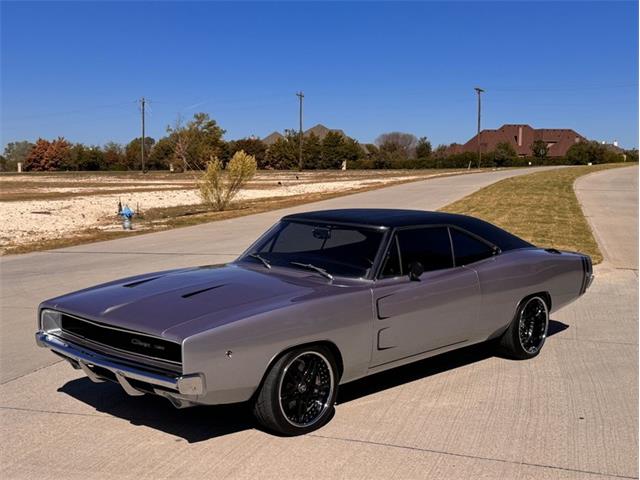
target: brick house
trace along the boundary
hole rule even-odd
[[[535,129],[526,124],[506,124],[498,129],[488,129],[480,131],[480,148],[483,153],[494,151],[498,143],[511,143],[519,157],[532,156],[531,145],[537,140],[541,140],[548,144],[548,157],[557,157],[564,156],[573,144],[586,140],[586,138],[571,129]],[[449,149],[449,153],[477,152],[478,146],[477,134],[464,144],[454,144]]]

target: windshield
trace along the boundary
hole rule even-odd
[[[372,267],[383,237],[384,231],[370,228],[291,221],[282,221],[256,242],[239,260],[258,264],[263,263],[266,268],[272,266],[282,266],[290,268],[304,268],[317,271],[324,270],[326,274],[359,278],[368,276]]]

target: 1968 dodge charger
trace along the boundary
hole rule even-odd
[[[465,346],[491,340],[507,355],[520,360],[537,356],[547,336],[549,314],[583,295],[593,279],[591,259],[586,255],[535,246],[491,224],[468,216],[408,210],[350,209],[311,212],[286,216],[255,242],[238,259],[224,266],[206,266],[147,274],[114,281],[48,300],[40,305],[36,341],[80,369],[94,382],[117,381],[130,396],[148,393],[164,396],[177,407],[251,401],[257,419],[267,428],[289,436],[304,433],[319,427],[331,418],[339,384]]]

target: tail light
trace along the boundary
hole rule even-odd
[[[594,278],[592,262],[590,257],[586,255],[581,257],[583,269],[583,278],[582,285],[580,291],[580,295],[584,294],[593,282]]]

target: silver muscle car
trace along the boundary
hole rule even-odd
[[[539,248],[491,224],[468,216],[408,210],[351,209],[312,212],[286,216],[255,242],[236,261],[224,266],[206,266],[146,274],[104,284],[42,302],[39,308],[37,344],[52,350],[95,382],[117,381],[129,395],[154,394],[164,396],[177,407],[251,401],[256,417],[266,428],[288,435],[304,434],[330,420],[339,385],[391,368],[479,342],[494,340],[503,353],[519,360],[537,356],[545,341],[550,313],[583,295],[593,279],[591,258],[578,253]]]

